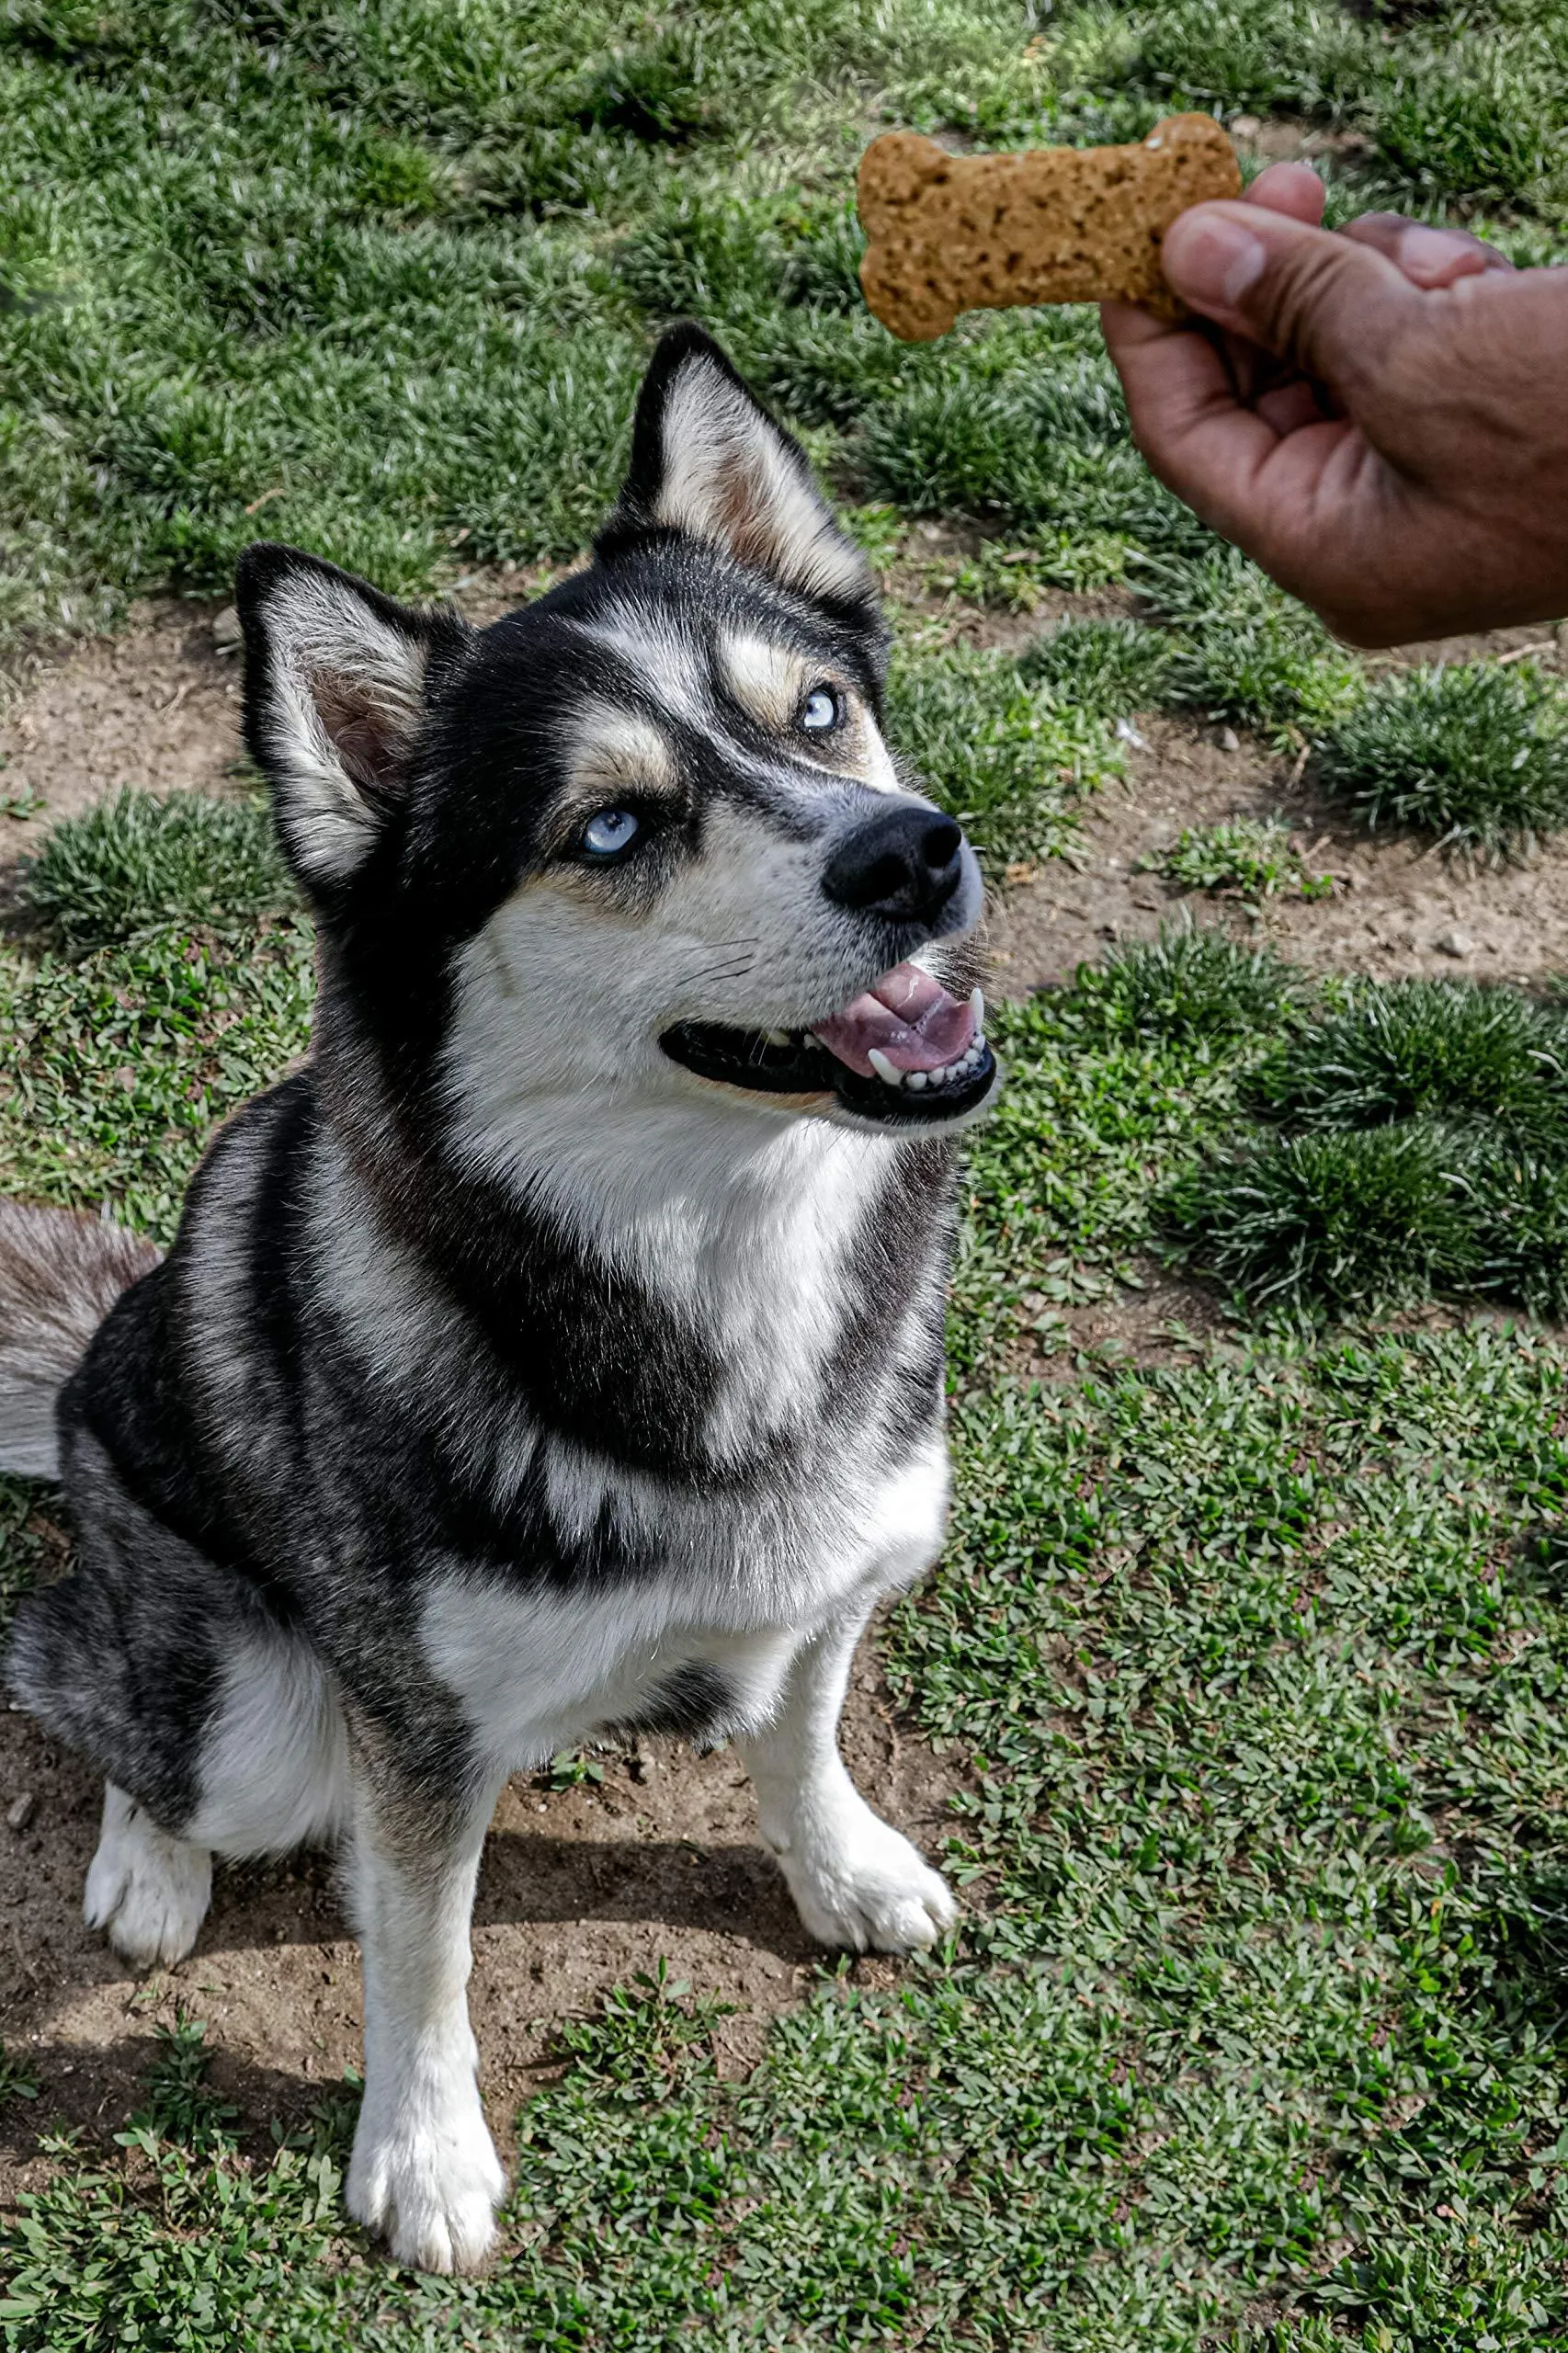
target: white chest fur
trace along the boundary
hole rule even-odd
[[[858,1614],[879,1595],[918,1576],[940,1546],[948,1484],[945,1446],[933,1436],[837,1529],[821,1529],[814,1546],[781,1545],[760,1516],[739,1510],[731,1515],[734,1552],[724,1567],[709,1529],[705,1566],[683,1565],[679,1511],[671,1518],[671,1566],[651,1576],[596,1592],[532,1591],[455,1567],[428,1585],[422,1615],[421,1636],[431,1668],[459,1700],[482,1752],[502,1770],[522,1770],[617,1723],[634,1722],[649,1699],[684,1667],[710,1666],[724,1682],[736,1728],[760,1727],[771,1715],[786,1668],[799,1643],[846,1610]]]

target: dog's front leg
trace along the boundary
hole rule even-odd
[[[458,1800],[415,1789],[388,1772],[364,1743],[357,1745],[351,1882],[364,1961],[365,2088],[347,2184],[347,2203],[353,2219],[386,2236],[396,2261],[431,2272],[469,2271],[480,2266],[494,2242],[494,2211],[506,2186],[484,2120],[477,2085],[477,2049],[468,2018],[466,1987],[471,1967],[471,1915],[480,1852],[497,1791],[490,1786]]]
[[[760,1836],[778,1858],[807,1931],[829,1947],[898,1952],[930,1945],[953,1924],[958,1907],[948,1887],[904,1836],[878,1816],[858,1791],[838,1753],[837,1728],[855,1647],[869,1613],[865,1608],[835,1620],[795,1652],[776,1716],[767,1731],[741,1745],[757,1792]]]

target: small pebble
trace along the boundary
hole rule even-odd
[[[17,1832],[24,1830],[31,1820],[35,1806],[35,1797],[31,1791],[21,1791],[12,1802],[6,1811],[6,1819],[9,1829]]]
[[[1217,729],[1214,740],[1219,749],[1226,753],[1234,753],[1240,749],[1240,740],[1234,730],[1228,725]]]
[[[1233,118],[1230,128],[1233,136],[1246,139],[1256,138],[1262,127],[1261,119],[1252,115],[1243,114]]]
[[[1117,720],[1114,731],[1117,738],[1135,750],[1147,751],[1151,749],[1150,745],[1130,720],[1124,718]]]
[[[1461,928],[1454,927],[1438,936],[1435,943],[1437,952],[1455,959],[1466,959],[1473,950],[1475,943],[1471,936]]]
[[[634,1781],[643,1783],[651,1779],[654,1770],[653,1757],[645,1751],[637,1750],[629,1760],[629,1769]]]
[[[237,608],[232,605],[222,608],[211,621],[211,634],[215,650],[221,653],[236,649],[242,642],[243,633]]]

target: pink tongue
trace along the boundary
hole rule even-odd
[[[929,1071],[961,1057],[974,1034],[975,1025],[969,1003],[960,1003],[926,972],[906,961],[883,976],[842,1011],[814,1025],[813,1035],[842,1062],[864,1077],[873,1074],[869,1051],[878,1049],[899,1071]]]

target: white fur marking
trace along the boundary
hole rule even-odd
[[[778,644],[748,631],[725,631],[719,640],[719,652],[725,682],[737,701],[765,724],[783,730],[794,720],[809,677],[815,675],[814,667],[798,649]]]
[[[320,681],[339,677],[365,695],[392,743],[410,741],[421,717],[426,648],[387,624],[352,592],[314,574],[301,573],[279,582],[267,595],[264,614],[276,648],[276,662],[268,678],[267,734],[277,769],[279,814],[292,848],[309,875],[323,881],[338,881],[353,870],[374,838],[377,818],[340,757],[316,698]]]
[[[581,1480],[579,1495],[552,1478],[550,1502],[559,1513],[577,1502],[587,1525],[606,1507],[618,1508],[629,1538],[665,1544],[671,1563],[665,1573],[602,1593],[531,1591],[457,1571],[430,1584],[424,1607],[420,1636],[432,1669],[459,1700],[482,1753],[503,1773],[526,1768],[614,1723],[634,1719],[649,1696],[682,1664],[707,1662],[724,1677],[740,1720],[756,1732],[774,1716],[792,1653],[801,1638],[858,1608],[857,1626],[880,1594],[918,1574],[939,1548],[949,1483],[945,1453],[937,1440],[869,1496],[858,1488],[850,1514],[837,1487],[801,1500],[798,1519],[779,1527],[776,1512],[752,1522],[740,1503],[719,1525],[707,1503],[693,1504],[658,1482],[551,1452],[562,1480]]]
[[[138,1969],[177,1962],[192,1949],[210,1904],[211,1881],[211,1856],[202,1846],[165,1834],[125,1791],[111,1783],[106,1784],[100,1839],[85,1881],[84,1916],[88,1929],[106,1929],[113,1949]]]
[[[430,1588],[420,1631],[434,1672],[458,1696],[480,1749],[503,1772],[527,1769],[611,1726],[634,1721],[661,1685],[684,1665],[700,1661],[721,1671],[741,1719],[759,1727],[772,1712],[793,1638],[775,1627],[749,1633],[693,1627],[682,1611],[692,1600],[676,1580],[661,1579],[635,1593],[622,1586],[612,1595],[533,1593],[454,1575]],[[716,1595],[708,1594],[708,1610],[717,1616]]]
[[[660,729],[644,716],[595,698],[583,704],[574,715],[569,767],[574,787],[585,794],[602,792],[608,797],[622,790],[669,791],[676,780],[671,745]]]
[[[852,1614],[800,1647],[776,1721],[766,1732],[741,1744],[757,1792],[759,1831],[780,1864],[804,1926],[812,1936],[831,1949],[903,1952],[931,1945],[953,1925],[958,1909],[949,1889],[905,1837],[875,1814],[851,1781],[837,1748],[837,1730],[852,1654],[863,1620]]]
[[[199,1761],[201,1800],[188,1828],[190,1838],[221,1853],[240,1857],[283,1853],[305,1843],[328,1843],[342,1834],[349,1815],[349,1771],[347,1733],[337,1696],[315,1652],[280,1635],[243,1641],[230,1654],[224,1669],[222,1693]]]
[[[0,1377],[0,1473],[54,1481],[59,1477],[58,1437],[55,1415],[58,1389],[53,1385],[43,1387],[8,1371]]]
[[[669,389],[662,420],[665,470],[654,510],[654,519],[717,545],[741,562],[814,596],[865,595],[869,583],[864,559],[845,537],[793,454],[760,410],[707,358],[695,355],[678,372]]]
[[[407,1859],[395,1852],[368,1803],[361,1808],[353,1847],[352,1890],[364,1961],[366,2086],[346,2187],[346,2204],[355,2221],[387,2236],[394,2260],[428,2272],[472,2271],[482,2264],[494,2239],[494,2211],[506,2186],[484,2120],[477,2086],[477,2049],[467,2014],[466,1987],[472,1963],[470,1925],[478,1860],[498,1784],[470,1817],[465,1836]]]

